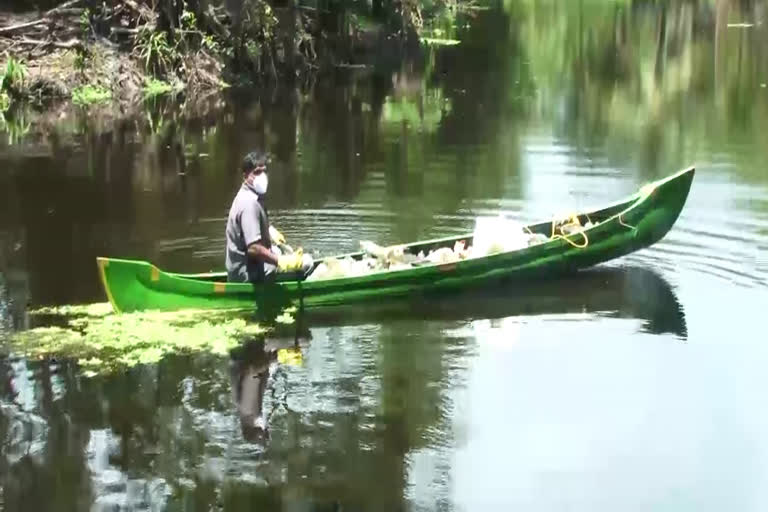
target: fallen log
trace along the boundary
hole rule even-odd
[[[49,16],[56,14],[63,14],[65,13],[74,14],[73,12],[69,12],[71,7],[81,2],[83,0],[70,0],[60,5],[45,12],[44,17],[31,21],[8,26],[4,27],[0,27],[0,34],[7,33],[49,23],[51,21]]]
[[[45,46],[53,46],[59,48],[68,49],[78,47],[82,47],[83,44],[81,40],[73,39],[63,42],[54,41],[50,40],[38,40],[25,38],[23,39],[14,40],[16,44],[26,45]]]
[[[5,27],[0,27],[0,34],[7,33],[32,27],[48,23],[50,21],[46,18],[18,24]]]
[[[58,6],[47,11],[44,16],[46,16],[57,13],[80,3],[83,0],[70,0]]]
[[[110,27],[110,34],[119,34],[136,35],[143,29],[139,27],[135,28],[119,27]]]

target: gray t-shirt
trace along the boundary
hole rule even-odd
[[[271,250],[271,241],[269,233],[269,221],[266,211],[259,201],[258,196],[254,189],[249,184],[243,184],[234,199],[228,217],[226,231],[227,244],[225,261],[229,282],[252,282],[263,281],[266,276],[272,274],[276,268],[269,263],[249,261],[247,254],[247,247],[253,243],[258,243]]]

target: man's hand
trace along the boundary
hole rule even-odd
[[[286,240],[282,233],[275,228],[274,226],[270,225],[269,230],[270,239],[275,243],[279,245],[285,244]]]
[[[261,244],[257,242],[253,243],[248,247],[247,252],[249,259],[260,262],[266,262],[274,265],[278,265],[278,257],[270,250],[261,245]]]
[[[299,252],[297,252],[292,254],[282,255],[278,257],[278,270],[282,272],[288,272],[297,270],[302,267],[302,254]]]
[[[308,254],[304,254],[300,247],[295,253],[278,256],[278,271],[283,272],[288,272],[301,270],[306,273],[314,264],[313,258]]]

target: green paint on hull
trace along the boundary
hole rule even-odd
[[[355,277],[310,281],[289,280],[265,284],[226,283],[226,273],[194,274],[177,274],[162,271],[148,262],[106,258],[98,258],[98,268],[107,297],[116,311],[203,309],[249,309],[276,310],[291,304],[313,308],[376,300],[381,298],[445,292],[507,280],[542,278],[585,268],[620,257],[655,243],[666,235],[677,219],[686,201],[695,172],[693,167],[643,187],[631,197],[603,208],[579,214],[583,223],[588,219],[597,224],[586,231],[589,241],[585,248],[575,247],[562,238],[525,249],[469,259],[446,265],[432,265]],[[414,243],[407,246],[414,252],[452,245],[457,240],[472,241],[469,235]],[[551,221],[528,226],[532,231],[548,235],[551,231]],[[580,244],[583,240],[580,235],[574,235],[573,240]]]

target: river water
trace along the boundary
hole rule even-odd
[[[554,282],[473,292],[427,302],[373,306],[340,315],[311,314],[227,353],[168,354],[157,361],[90,376],[70,357],[26,358],[10,348],[0,361],[0,499],[7,510],[499,510],[765,510],[768,506],[768,411],[765,406],[768,359],[763,316],[768,305],[768,87],[768,12],[763,2],[535,2],[508,0],[439,20],[440,36],[461,40],[459,45],[426,47],[406,59],[340,68],[302,87],[231,93],[213,100],[206,115],[187,114],[174,103],[152,104],[137,118],[115,123],[84,115],[69,117],[47,130],[16,130],[0,149],[0,338],[31,326],[28,308],[104,302],[93,259],[100,255],[150,260],[169,270],[195,272],[222,268],[225,217],[239,181],[237,165],[243,153],[260,144],[273,152],[268,203],[273,221],[293,244],[323,255],[353,250],[361,239],[386,244],[471,231],[475,216],[502,212],[521,220],[546,220],[556,213],[612,202],[648,182],[694,164],[698,170],[684,211],[672,231],[658,245],[585,273]],[[276,357],[276,350],[298,343],[301,357]],[[267,429],[252,426],[260,411]]]

